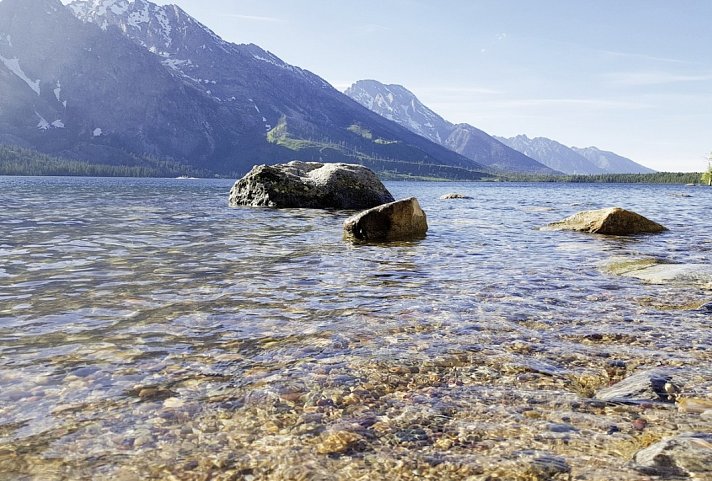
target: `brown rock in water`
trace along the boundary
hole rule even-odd
[[[356,433],[347,431],[335,431],[331,432],[327,432],[321,435],[316,446],[316,451],[320,454],[327,454],[331,455],[338,454],[342,454],[355,449],[364,442],[364,438],[360,435]]]
[[[659,233],[667,230],[665,227],[634,212],[615,207],[604,209],[580,212],[561,221],[550,224],[546,228],[554,230],[569,230],[610,235],[629,235],[647,233]]]
[[[675,437],[667,438],[640,451],[635,456],[635,460],[640,470],[648,474],[660,476],[691,476],[695,479],[712,479],[712,433],[686,433]]]
[[[362,241],[373,241],[377,242],[420,239],[426,235],[428,228],[426,216],[415,197],[379,206],[360,213],[347,219],[344,224],[345,237]]]
[[[294,161],[286,164],[256,166],[246,175],[235,183],[229,194],[229,205],[236,206],[271,207],[275,208],[364,209],[394,201],[393,197],[383,184],[371,170],[360,165],[353,164],[306,162]]]

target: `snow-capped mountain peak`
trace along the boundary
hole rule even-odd
[[[272,54],[254,45],[237,45],[225,41],[212,31],[175,5],[160,6],[147,0],[76,0],[68,5],[76,17],[85,22],[96,24],[105,30],[113,26],[118,27],[124,35],[162,59],[163,64],[175,74],[198,85],[209,95],[219,100],[227,101],[235,96],[226,90],[215,86],[235,77],[234,64],[235,58],[239,57],[247,63],[268,64],[297,75],[322,88],[332,88],[329,84],[313,74],[288,64]],[[248,66],[242,65],[242,70],[250,70]]]
[[[159,6],[146,0],[77,0],[68,5],[74,15],[86,22],[95,24],[106,30],[111,25],[115,25],[136,42],[157,53],[167,56],[176,53],[174,47],[176,33],[185,32],[188,25],[199,25],[195,20],[178,7],[174,5]],[[200,25],[202,32],[206,38],[213,40],[220,38],[204,26]]]
[[[397,123],[413,132],[465,156],[476,162],[493,168],[507,171],[552,174],[557,172],[506,146],[482,131],[468,124],[455,125],[442,117],[423,104],[411,91],[400,85],[386,85],[374,80],[360,80],[345,91],[347,95],[360,104],[384,117]]]
[[[390,120],[398,122],[418,134],[438,143],[442,143],[453,125],[421,103],[413,93],[404,87],[396,84],[386,85],[374,80],[360,80],[346,90],[346,94],[369,109]]]

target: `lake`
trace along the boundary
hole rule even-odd
[[[607,404],[590,398],[597,389],[646,368],[663,367],[679,372],[690,395],[712,397],[712,316],[698,307],[712,300],[712,292],[704,287],[648,284],[607,273],[603,266],[614,260],[654,257],[668,262],[712,264],[712,188],[638,185],[388,182],[395,198],[417,196],[431,226],[426,240],[382,245],[354,245],[342,240],[342,223],[351,212],[290,209],[228,208],[227,195],[233,182],[222,180],[51,178],[0,177],[0,479],[26,480],[243,479],[247,480],[452,479],[555,479],[570,473],[577,479],[645,479],[628,464],[635,452],[664,436],[687,431],[712,431],[711,417],[677,410],[674,405]],[[538,230],[578,211],[613,206],[626,207],[670,228],[660,235],[623,238]],[[438,200],[449,191],[473,196],[472,200]]]

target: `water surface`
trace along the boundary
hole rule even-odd
[[[662,366],[677,370],[695,396],[712,396],[710,315],[694,308],[712,300],[709,290],[693,286],[655,286],[605,273],[599,267],[612,259],[650,257],[681,263],[712,264],[712,238],[709,234],[712,189],[638,185],[388,183],[395,197],[418,196],[431,228],[423,241],[385,245],[353,245],[342,240],[341,225],[350,212],[229,208],[226,197],[232,182],[220,180],[41,178],[0,178],[0,474],[11,479],[369,479],[477,479],[527,465],[540,453],[561,456],[579,479],[598,479],[615,469],[626,480],[624,467],[637,446],[681,430],[710,430],[710,419],[677,412],[673,406],[646,412],[589,403],[591,390],[643,368]],[[578,211],[617,205],[636,211],[670,228],[665,234],[621,239],[538,229]],[[630,427],[630,421],[644,414],[650,425],[643,434]],[[473,200],[438,200],[442,194],[454,191],[473,196]]]

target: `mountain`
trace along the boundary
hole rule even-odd
[[[602,151],[594,147],[583,149],[572,147],[568,147],[556,141],[543,137],[530,138],[525,135],[520,135],[510,138],[496,137],[503,143],[523,153],[556,170],[573,175],[591,175],[613,173],[651,173],[655,171],[611,152]]]
[[[442,145],[480,164],[504,171],[545,174],[557,174],[554,170],[519,152],[510,148],[484,132],[468,124],[452,124],[427,107],[410,91],[399,85],[386,85],[374,80],[362,80],[355,83],[345,91],[345,94],[372,111],[407,128],[413,132]]]
[[[610,173],[639,173],[643,174],[648,173],[654,173],[655,171],[639,164],[629,159],[608,151],[603,151],[595,147],[579,148],[573,147],[573,150],[585,158],[596,166]]]
[[[474,179],[483,177],[484,167],[379,116],[340,93],[317,75],[286,63],[255,45],[228,44],[177,6],[159,6],[144,0],[79,0],[66,7],[57,0],[1,0],[0,5],[0,143],[17,145],[57,156],[105,164],[134,165],[147,158],[170,160],[224,176],[245,173],[252,165],[298,159],[359,162],[381,172]]]
[[[530,138],[525,135],[520,135],[510,138],[496,137],[499,141],[520,152],[532,158],[551,168],[567,174],[576,174],[585,175],[606,173],[605,170],[593,164],[587,159],[572,149],[560,143],[550,139],[542,137]]]

